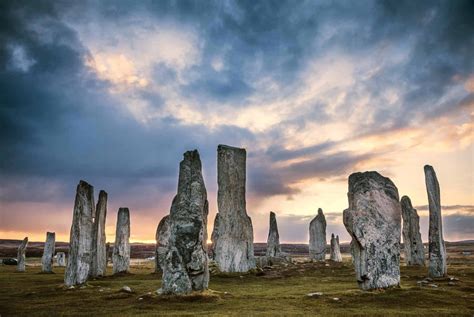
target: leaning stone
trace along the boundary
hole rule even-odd
[[[326,222],[325,217],[321,208],[319,208],[317,216],[310,222],[309,233],[310,240],[309,243],[309,249],[310,259],[316,260],[323,261],[325,260],[326,248]]]
[[[65,275],[64,282],[66,286],[77,285],[85,283],[89,275],[90,266],[92,258],[91,249],[92,245],[93,215],[95,214],[94,195],[94,188],[86,182],[81,180],[77,187],[74,207],[73,218],[70,234],[70,239],[68,259]]]
[[[425,266],[424,255],[424,249],[421,237],[419,226],[419,217],[417,213],[416,209],[413,208],[410,198],[407,196],[403,196],[401,200],[401,206],[403,222],[403,238],[404,244],[405,258],[407,265],[412,266]]]
[[[207,225],[208,208],[207,193],[202,174],[201,162],[198,150],[184,152],[184,158],[180,163],[177,195],[173,199],[170,212],[170,234],[163,272],[162,285],[162,293],[167,294],[185,294],[195,291],[201,291],[208,288],[209,276],[207,249]]]
[[[94,220],[93,232],[92,247],[92,260],[90,272],[90,277],[97,278],[95,277],[105,276],[106,272],[107,262],[106,237],[105,230],[106,217],[107,209],[107,194],[104,190],[100,190],[98,202],[96,208],[96,212]]]
[[[253,230],[251,218],[247,215],[246,206],[245,190],[246,186],[246,150],[219,144],[217,151],[218,156],[217,160],[218,194],[218,221],[214,224],[213,245],[214,258],[218,264],[221,272],[246,272],[256,267],[255,263],[253,243]]]
[[[25,272],[26,268],[26,250],[28,243],[28,237],[25,237],[21,243],[18,248],[17,259],[17,267],[16,271],[19,272]]]
[[[165,259],[167,251],[169,238],[171,233],[170,230],[169,215],[167,215],[161,219],[157,228],[156,233],[156,239],[155,262],[155,273],[162,272],[165,264]]]
[[[66,254],[63,252],[57,252],[56,255],[56,262],[58,267],[65,267],[66,265]]]
[[[113,274],[122,273],[128,272],[130,264],[130,246],[129,242],[130,234],[130,213],[128,208],[120,207],[118,213],[117,218],[116,233],[115,242],[113,250]]]
[[[281,252],[281,248],[279,239],[279,235],[277,223],[275,214],[274,212],[270,212],[269,232],[267,241],[267,245],[266,256],[272,257],[276,257],[280,256]]]
[[[330,253],[330,259],[335,262],[342,262],[342,257],[340,252],[339,237],[335,237],[333,233],[331,236]]]
[[[446,250],[443,236],[442,221],[440,194],[440,189],[436,174],[432,166],[426,165],[424,167],[426,187],[429,201],[429,275],[432,277],[442,277],[447,275],[447,271]]]
[[[351,245],[351,251],[357,279],[360,288],[364,290],[384,288],[400,285],[400,242],[401,210],[397,188],[392,181],[376,172],[353,173],[349,178],[349,190],[348,194],[349,206],[343,213],[344,225],[352,238]]]
[[[53,257],[55,253],[55,233],[53,232],[47,232],[47,233],[42,259],[42,272],[45,273],[52,273],[53,259]]]

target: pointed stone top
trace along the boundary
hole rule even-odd
[[[401,199],[400,204],[401,202],[402,207],[407,207],[407,209],[413,209],[413,208],[410,198],[408,196],[404,195]]]
[[[103,198],[107,198],[107,194],[108,195],[106,191],[104,190],[100,190],[99,194],[99,198],[101,196],[106,196]]]
[[[83,180],[80,180],[79,184],[78,185],[78,186],[83,187],[94,187],[91,185],[87,182]]]
[[[218,151],[225,150],[230,150],[241,151],[246,152],[246,149],[244,148],[240,148],[227,145],[219,144],[218,147]]]
[[[277,215],[272,211],[270,211],[270,217],[274,217]]]
[[[429,170],[433,172],[434,172],[434,168],[430,165],[425,165],[424,167],[424,171],[427,172]]]
[[[320,208],[318,208],[318,215],[323,215],[323,210]]]
[[[334,233],[331,234],[331,239],[334,239],[335,235],[334,237]]]

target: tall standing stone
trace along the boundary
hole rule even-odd
[[[447,275],[447,267],[445,243],[443,238],[442,221],[440,194],[440,189],[436,174],[432,166],[426,165],[425,164],[424,169],[426,186],[429,203],[429,275],[432,277],[442,277]]]
[[[42,261],[42,272],[45,273],[52,273],[53,262],[53,258],[55,253],[55,233],[53,232],[47,232],[46,239],[43,252]]]
[[[130,235],[130,213],[128,208],[121,207],[118,212],[117,219],[116,231],[115,242],[113,250],[113,274],[122,273],[128,272],[130,264],[130,245],[129,241]]]
[[[106,242],[105,225],[106,221],[107,205],[107,193],[102,189],[99,194],[98,202],[96,207],[96,211],[94,221],[92,243],[92,260],[90,272],[90,277],[96,277],[105,276],[106,272],[107,263]]]
[[[170,219],[169,215],[165,215],[160,221],[156,231],[156,240],[155,263],[155,273],[162,272],[164,267],[166,254],[167,252],[169,238],[171,233],[170,228],[170,223],[169,219]]]
[[[214,258],[221,272],[245,272],[251,269],[255,268],[255,261],[253,243],[253,230],[251,218],[247,215],[245,194],[246,188],[246,150],[219,144],[217,151],[218,156],[217,161],[218,193],[218,221],[214,224],[215,238],[213,249],[215,254]]]
[[[319,208],[317,216],[310,222],[309,231],[309,235],[310,239],[309,244],[309,253],[311,259],[316,260],[324,261],[325,259],[327,241],[326,240],[326,222],[325,217],[321,208]]]
[[[417,213],[416,209],[413,208],[410,198],[407,196],[403,196],[401,199],[401,206],[403,222],[403,232],[402,230],[403,237],[405,256],[406,264],[410,266],[425,266],[424,253],[424,249],[421,237],[419,225],[419,217]]]
[[[208,208],[207,193],[203,178],[200,158],[198,150],[184,152],[184,158],[180,164],[177,194],[173,200],[170,212],[170,234],[163,272],[162,289],[163,294],[185,294],[194,291],[201,291],[208,288],[209,278],[207,247],[207,225]]]
[[[56,255],[56,262],[58,267],[65,267],[66,265],[66,254],[63,252],[58,252]]]
[[[17,257],[17,267],[16,271],[19,272],[25,272],[26,268],[26,250],[28,243],[28,237],[25,237],[21,243],[18,248]]]
[[[330,259],[335,262],[342,262],[342,257],[340,251],[339,238],[337,235],[335,238],[334,234],[331,234],[330,249]]]
[[[279,234],[277,225],[276,216],[274,212],[270,212],[269,232],[267,241],[267,245],[266,256],[275,257],[277,257],[281,255],[281,248],[279,240]]]
[[[349,189],[348,194],[349,208],[343,211],[344,225],[352,238],[351,245],[351,251],[357,279],[360,288],[364,290],[384,288],[400,285],[400,252],[401,210],[397,188],[392,181],[376,172],[366,172],[364,173],[354,173],[349,176]]]
[[[66,268],[64,281],[66,286],[70,286],[82,284],[86,282],[89,275],[90,266],[92,258],[92,249],[93,214],[95,214],[94,195],[94,190],[92,186],[86,182],[81,180],[77,187],[73,215],[73,219],[70,234],[70,239],[68,260]]]

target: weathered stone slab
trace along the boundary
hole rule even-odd
[[[94,221],[92,243],[92,260],[90,272],[90,277],[94,278],[98,277],[105,276],[106,272],[107,261],[106,244],[106,239],[105,228],[107,208],[107,193],[102,189],[99,194],[98,202],[96,207],[96,211]]]
[[[66,268],[64,281],[66,286],[70,286],[82,284],[86,282],[88,278],[92,256],[92,243],[93,217],[95,213],[94,194],[94,190],[92,186],[86,182],[81,180],[77,187],[73,215],[73,219],[70,234],[70,241],[68,259]]]
[[[334,234],[331,235],[330,252],[330,259],[335,262],[342,262],[342,257],[340,251],[339,238],[337,235],[335,238]]]
[[[403,196],[401,200],[401,204],[403,223],[403,236],[405,259],[407,265],[412,266],[425,266],[424,253],[424,249],[421,237],[419,225],[419,217],[417,213],[416,209],[413,208],[410,198],[407,196]]]
[[[246,184],[246,150],[219,144],[217,151],[218,197],[218,221],[214,224],[213,243],[213,248],[214,258],[222,272],[246,272],[251,269],[255,268],[255,261],[253,245],[253,230],[251,218],[247,215],[245,194]]]
[[[429,275],[432,277],[443,277],[447,275],[447,263],[445,243],[443,237],[442,220],[440,196],[440,189],[436,174],[432,166],[426,165],[425,164],[424,169],[426,186],[429,204]]]
[[[46,239],[43,252],[42,261],[42,272],[45,273],[51,273],[54,271],[52,270],[53,264],[53,259],[55,252],[55,233],[53,232],[47,232]]]
[[[113,250],[113,274],[122,273],[128,272],[130,264],[130,245],[129,241],[130,235],[130,213],[128,208],[122,207],[118,210],[116,230],[115,242]]]
[[[267,242],[267,245],[266,256],[271,257],[276,257],[280,256],[281,252],[281,248],[279,240],[279,234],[277,225],[276,216],[274,212],[270,212],[269,231]]]
[[[352,173],[349,178],[349,190],[348,194],[349,206],[343,213],[344,225],[352,238],[351,249],[357,280],[360,288],[366,290],[398,286],[400,282],[400,252],[401,210],[397,188],[392,181],[376,172]]]
[[[169,239],[171,234],[170,227],[169,215],[165,215],[160,221],[156,231],[156,240],[155,263],[155,273],[162,272],[165,264],[165,260],[167,252]]]
[[[195,291],[201,291],[208,288],[209,276],[207,249],[207,225],[208,208],[207,193],[202,174],[201,162],[198,150],[184,152],[184,158],[180,164],[177,195],[173,199],[169,217],[170,227],[170,234],[163,273],[161,294],[185,294]]]
[[[63,252],[57,252],[56,255],[56,262],[58,267],[65,267],[66,265],[66,254]]]
[[[317,216],[310,222],[309,233],[310,240],[309,243],[309,250],[310,258],[314,260],[324,261],[325,259],[327,245],[326,236],[326,222],[325,217],[321,208],[319,208]]]
[[[21,243],[18,248],[17,257],[17,267],[16,271],[19,272],[25,272],[26,268],[26,250],[28,243],[28,237],[25,237]]]

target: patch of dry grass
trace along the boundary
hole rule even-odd
[[[32,315],[40,316],[63,315],[106,315],[110,316],[127,315],[280,315],[363,316],[367,315],[390,316],[402,315],[411,316],[446,316],[459,315],[472,316],[474,312],[474,266],[461,258],[453,261],[448,270],[450,275],[459,279],[454,286],[448,285],[449,279],[440,279],[433,282],[437,287],[420,286],[416,283],[426,277],[427,268],[412,268],[402,267],[401,287],[387,290],[364,292],[357,288],[352,267],[349,261],[342,263],[302,263],[286,267],[276,267],[260,276],[256,274],[219,274],[211,277],[210,290],[202,293],[195,293],[182,297],[157,295],[156,291],[161,285],[161,276],[153,273],[152,263],[143,262],[139,265],[132,265],[131,274],[107,277],[90,281],[83,287],[67,290],[62,287],[64,268],[55,268],[56,274],[39,274],[40,268],[36,266],[29,266],[26,273],[15,273],[15,266],[0,266],[0,316]],[[305,295],[312,292],[323,292],[321,297],[309,297]],[[120,290],[125,285],[129,286],[133,292],[128,294]]]

